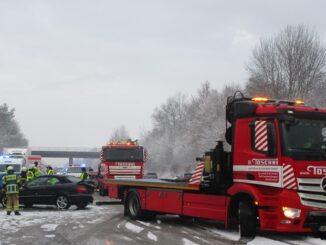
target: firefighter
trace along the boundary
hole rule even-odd
[[[29,182],[33,180],[35,176],[34,175],[34,168],[32,167],[30,167],[27,172],[27,181]]]
[[[4,187],[6,194],[7,203],[6,204],[7,215],[10,215],[13,210],[15,214],[16,215],[20,215],[19,208],[19,187],[18,189],[19,180],[16,174],[14,174],[14,169],[12,166],[8,166],[7,171],[7,175],[3,176],[3,179],[2,179]]]
[[[89,177],[85,167],[82,167],[81,170],[82,171],[80,177],[81,180],[84,181],[88,179],[89,179]]]
[[[20,180],[19,183],[20,181],[20,186],[23,186],[24,183],[27,182],[27,169],[26,167],[22,167],[20,176]]]
[[[39,168],[38,166],[38,162],[36,162],[38,161],[34,162],[34,176],[37,177],[41,175],[42,173]]]
[[[54,175],[54,171],[51,165],[47,165],[46,170],[46,174],[49,175]]]

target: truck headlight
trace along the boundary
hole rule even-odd
[[[285,217],[293,219],[296,218],[300,217],[301,211],[300,209],[286,207],[282,207],[283,213]]]

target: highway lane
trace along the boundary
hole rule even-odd
[[[215,222],[193,219],[183,219],[175,215],[161,215],[152,220],[145,221],[131,220],[123,216],[123,209],[121,205],[90,205],[84,210],[79,210],[72,206],[69,210],[61,211],[52,206],[36,206],[30,209],[22,210],[22,216],[6,216],[3,210],[0,219],[0,245],[11,244],[23,245],[34,244],[50,244],[61,245],[65,244],[106,245],[152,244],[165,245],[196,245],[219,244],[249,244],[253,245],[258,244],[272,245],[289,244],[310,244],[317,245],[324,244],[325,241],[305,235],[293,235],[261,234],[252,240],[240,240],[237,232],[224,230],[222,225]],[[96,201],[103,201],[107,199],[99,197],[95,194]]]

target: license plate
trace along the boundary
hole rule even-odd
[[[320,226],[319,229],[320,232],[325,232],[326,230],[326,225],[322,226]]]

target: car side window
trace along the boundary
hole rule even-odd
[[[37,186],[44,185],[46,183],[47,179],[45,178],[38,178],[28,183],[28,186],[32,187]]]
[[[50,178],[48,178],[46,184],[49,185],[53,185],[60,184],[60,180],[58,178],[52,177]]]

